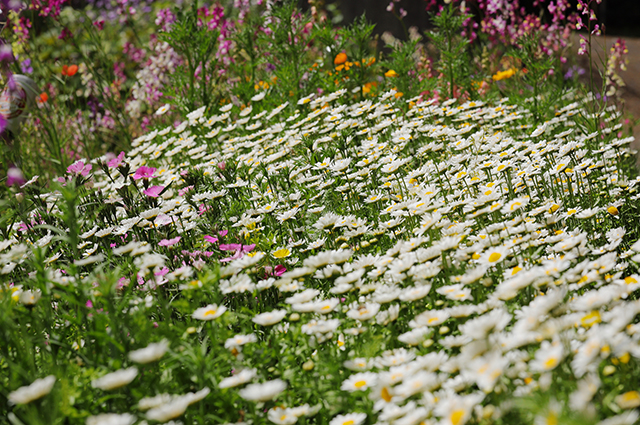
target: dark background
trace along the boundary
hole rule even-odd
[[[335,1],[327,0],[325,4],[332,14],[335,23],[339,25],[345,25],[352,22],[354,18],[366,13],[368,20],[376,24],[376,33],[380,34],[386,31],[391,31],[397,38],[404,38],[404,32],[400,23],[392,13],[385,11],[391,0],[343,0]],[[640,0],[603,0],[597,7],[598,22],[606,27],[606,34],[610,36],[627,36],[640,37]],[[414,26],[418,27],[422,33],[430,27],[430,14],[425,10],[427,3],[423,0],[402,0],[396,5],[405,9],[408,13],[404,20],[406,27]],[[521,0],[519,4],[532,11],[533,0]],[[306,4],[308,0],[298,0],[302,4]],[[467,4],[471,5],[474,0],[467,0]],[[570,0],[573,5],[578,3],[574,0]]]

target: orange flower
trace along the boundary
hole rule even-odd
[[[64,65],[62,68],[62,75],[67,76],[73,76],[77,73],[78,69],[78,66],[76,65],[69,65],[71,66]]]
[[[334,61],[334,65],[339,65],[344,64],[347,60],[347,56],[344,52],[340,52],[335,58]]]
[[[492,77],[494,81],[499,81],[505,79],[511,78],[516,72],[516,68],[510,68],[510,69],[503,71],[499,71],[494,75]]]
[[[369,94],[373,88],[377,87],[377,82],[369,82],[365,83],[362,89],[364,94]]]
[[[389,78],[393,77],[397,77],[399,75],[393,70],[391,69],[385,73],[385,77],[389,77]]]
[[[39,95],[39,100],[42,104],[43,103],[47,101],[48,101],[49,97],[47,93],[45,92],[44,92]]]

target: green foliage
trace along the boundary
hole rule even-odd
[[[466,92],[473,93],[470,89],[471,84],[468,51],[469,40],[461,35],[463,24],[469,15],[461,13],[453,4],[448,4],[439,14],[432,16],[432,21],[435,28],[429,35],[440,56],[437,70],[444,76],[440,80],[441,90],[453,99]]]
[[[277,79],[278,83],[274,88],[281,99],[291,98],[296,100],[302,97],[301,92],[306,94],[308,88],[302,81],[305,65],[308,61],[308,53],[306,47],[306,37],[307,25],[310,21],[310,17],[297,11],[296,3],[292,0],[287,0],[273,6],[270,14],[266,17],[269,21],[268,26],[270,34],[261,33],[260,40],[270,53],[269,59],[275,67],[273,74]]]
[[[184,60],[185,72],[176,72],[170,76],[171,83],[167,92],[167,97],[185,113],[196,109],[202,106],[209,107],[211,103],[217,100],[216,94],[219,78],[218,69],[218,63],[215,57],[219,34],[219,30],[211,30],[199,22],[198,11],[198,1],[196,0],[188,11],[178,7],[174,9],[177,20],[171,26],[170,31],[157,34],[160,40],[168,43]]]

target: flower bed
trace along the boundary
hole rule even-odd
[[[134,149],[118,156],[74,163],[55,191],[46,193],[36,177],[22,187],[23,222],[16,222],[0,242],[2,367],[10,420],[31,423],[131,424],[136,423],[299,423],[360,424],[569,423],[633,424],[638,420],[639,344],[637,186],[628,139],[621,136],[615,107],[593,116],[584,110],[591,99],[568,93],[558,103],[554,119],[532,126],[532,100],[523,104],[444,101],[440,103],[398,99],[393,90],[371,100],[352,102],[343,91],[302,99],[292,115],[281,112],[285,106],[253,114],[253,108],[222,107],[214,116],[204,116],[204,109],[193,111],[181,125],[150,133],[134,141]]]

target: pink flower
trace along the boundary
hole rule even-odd
[[[157,198],[162,191],[163,191],[165,187],[163,186],[152,186],[142,192],[149,197]]]
[[[193,187],[195,186],[191,185],[179,190],[178,193],[179,196],[183,196],[188,192],[193,189],[195,188]]]
[[[82,160],[78,161],[77,161],[71,165],[66,169],[69,174],[87,176],[92,169],[92,165],[90,164],[85,165],[83,161]]]
[[[240,244],[221,244],[219,247],[220,250],[225,251],[238,251],[241,249],[242,245]]]
[[[167,225],[173,222],[174,218],[166,214],[161,214],[154,220],[154,224],[157,226],[162,226]]]
[[[158,271],[154,272],[154,275],[157,276],[165,276],[170,271],[169,268],[165,267],[164,267]]]
[[[218,232],[221,237],[223,237],[227,235],[228,231],[229,230],[223,230]]]
[[[209,206],[205,206],[205,204],[204,203],[199,205],[199,214],[200,216],[204,214],[207,211],[211,209],[211,207]]]
[[[87,308],[93,308],[93,305],[91,300],[87,300],[86,305]]]
[[[125,155],[126,154],[122,151],[117,157],[110,160],[107,164],[108,167],[112,168],[116,168],[120,166],[123,161]]]
[[[172,246],[178,243],[181,239],[180,235],[176,237],[171,239],[165,239],[161,240],[158,244],[160,246]]]
[[[156,172],[156,168],[144,166],[142,166],[138,168],[133,176],[134,181],[135,180],[152,178],[154,173]]]
[[[122,287],[128,286],[130,282],[129,279],[125,278],[126,277],[122,277],[118,280],[117,284],[117,288],[120,289],[124,288]]]
[[[224,171],[226,167],[226,162],[221,162],[217,164],[218,168],[222,171]]]
[[[234,260],[243,257],[245,252],[246,253],[251,251],[255,248],[255,244],[246,245],[238,244],[227,244],[218,246],[220,249],[226,251],[235,251],[235,253],[232,257],[228,257],[220,260],[222,262],[226,262]]]
[[[213,236],[205,235],[204,238],[207,241],[211,243],[216,243],[218,242],[218,238]]]

